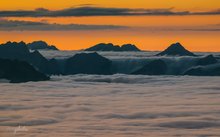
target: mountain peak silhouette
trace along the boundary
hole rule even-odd
[[[106,43],[108,44],[104,43],[100,43],[96,45],[89,48],[85,49],[85,51],[140,51],[140,49],[138,49],[135,45],[131,44],[125,44],[120,47],[120,46],[112,44],[113,43]]]
[[[87,74],[112,74],[111,71],[111,69],[112,61],[102,56],[95,52],[93,53],[81,53],[77,54],[72,57],[67,59],[65,65],[66,71],[65,69],[65,74],[80,74],[78,73]]]
[[[165,50],[162,52],[156,55],[158,56],[162,56],[166,55],[171,56],[194,56],[196,55],[186,49],[178,42],[176,43],[175,43],[171,45]]]
[[[57,48],[53,45],[49,45],[44,41],[33,41],[32,43],[28,43],[27,45],[29,49],[34,50],[40,50],[44,49],[49,50],[58,50],[58,48]]]

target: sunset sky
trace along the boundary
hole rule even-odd
[[[86,4],[107,7],[117,7],[136,8],[166,8],[175,7],[176,9],[193,10],[215,10],[220,8],[220,1],[218,0],[208,0],[210,1],[204,0],[187,0],[189,1],[183,0],[135,0],[137,1],[129,0],[112,1],[102,0],[15,0],[1,0],[0,9],[5,10],[13,9],[15,10],[20,9],[24,10],[25,9],[35,9],[41,7],[42,7],[55,10],[55,9],[59,9],[72,7],[82,5],[88,5]]]
[[[181,43],[190,50],[195,51],[220,51],[220,1],[218,0],[161,0],[139,0],[135,1],[131,0],[109,1],[99,0],[15,0],[0,0],[0,42],[2,43],[8,41],[22,41],[29,42],[37,40],[42,40],[55,45],[59,48],[65,50],[78,50],[83,49],[101,42],[110,43],[121,45],[127,43],[135,44],[143,50],[162,50],[172,43],[177,42]]]

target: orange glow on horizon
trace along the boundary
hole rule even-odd
[[[119,45],[130,43],[134,44],[138,47],[143,50],[154,51],[159,51],[163,50],[173,43],[178,42],[182,43],[186,48],[192,51],[211,52],[220,52],[220,41],[216,41],[220,36],[220,32],[212,32],[212,36],[206,37],[211,34],[203,34],[199,35],[191,34],[186,34],[184,35],[179,32],[178,35],[168,34],[162,31],[161,34],[145,35],[137,36],[134,34],[129,34],[125,35],[121,33],[122,34],[112,35],[116,32],[112,31],[106,31],[104,36],[103,32],[91,32],[87,31],[81,32],[76,31],[74,32],[71,31],[67,32],[57,31],[59,32],[26,32],[28,31],[22,32],[14,32],[12,33],[18,37],[11,36],[11,32],[0,32],[1,37],[0,42],[3,43],[9,40],[13,41],[17,41],[17,42],[22,40],[26,42],[30,42],[38,40],[43,40],[51,44],[56,45],[59,49],[64,50],[79,50],[87,48],[94,45],[98,43],[113,43]],[[94,36],[93,33],[96,33]]]
[[[122,0],[115,2],[116,1],[111,1],[95,0],[97,1],[91,0],[64,0],[66,1],[60,0],[21,0],[17,1],[13,0],[2,0],[0,6],[0,10],[15,10],[20,9],[24,10],[24,9],[28,10],[32,10],[40,7],[47,8],[53,10],[67,8],[81,5],[90,4],[95,6],[108,7],[113,7],[134,8],[169,8],[173,7],[178,10],[196,10],[194,11],[203,10],[208,10],[219,9],[220,1],[218,0],[209,0],[208,2],[205,0],[191,0],[186,2],[185,0],[177,0],[179,1],[173,0],[148,0],[150,1],[143,0],[139,0],[134,2],[133,0]]]

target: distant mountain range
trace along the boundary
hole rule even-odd
[[[34,42],[31,44],[26,44],[23,42],[9,42],[0,45],[0,79],[4,78],[9,80],[12,82],[21,82],[34,81],[49,80],[49,75],[63,75],[84,74],[88,74],[109,75],[119,73],[118,69],[122,64],[117,65],[111,60],[102,56],[95,52],[89,53],[80,53],[68,58],[62,60],[54,59],[47,59],[38,51],[36,49],[32,51],[35,44],[39,43],[46,46],[41,47],[49,47],[44,42],[40,41],[41,42]],[[218,59],[212,55],[210,55],[203,57],[198,56],[184,48],[180,43],[175,43],[170,46],[166,49],[160,53],[155,55],[153,58],[141,66],[137,66],[135,70],[131,70],[128,74],[139,75],[185,75],[208,76],[220,76],[220,64]],[[120,51],[140,51],[135,46],[130,44],[119,47],[112,44],[99,44],[86,51],[98,49],[100,51],[107,51],[106,47],[110,49],[115,48],[114,51],[118,51],[120,48]],[[189,67],[185,67],[177,66],[179,60],[167,61],[165,56],[179,57],[179,56],[195,58],[194,61],[182,62]],[[175,66],[173,71],[170,70],[171,67]],[[105,46],[105,50],[101,49]],[[31,50],[30,45],[33,45]]]
[[[104,43],[100,43],[96,45],[89,48],[85,49],[85,51],[118,51],[116,52],[123,51],[142,51],[135,46],[136,45],[130,44],[125,44],[121,46],[115,45],[114,45],[111,43],[106,43],[108,44]]]

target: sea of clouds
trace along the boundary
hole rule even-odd
[[[14,135],[14,132],[8,129],[16,128],[23,125],[29,131],[18,131],[15,135],[24,137],[35,136],[41,137],[50,136],[63,136],[67,137],[76,136],[80,136],[84,137],[89,136],[113,136],[117,137],[126,136],[146,136],[169,137],[178,137],[182,136],[193,137],[216,137],[220,136],[220,99],[220,94],[219,77],[202,77],[180,76],[149,76],[117,74],[113,75],[81,75],[59,76],[52,76],[51,81],[41,82],[31,82],[18,84],[0,83],[0,98],[1,102],[0,107],[0,135],[7,137]]]

